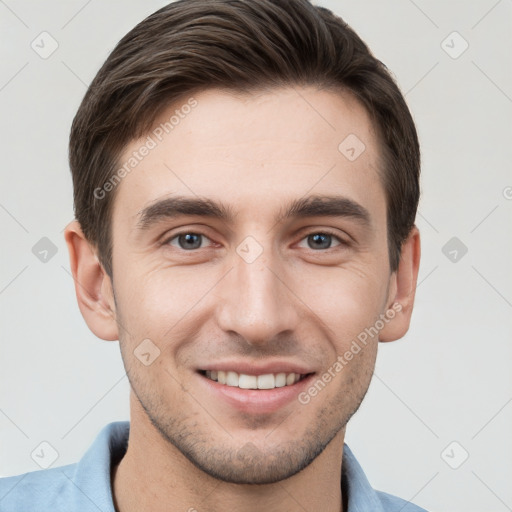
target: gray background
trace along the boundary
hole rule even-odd
[[[510,63],[512,23],[512,0],[443,1],[437,0],[339,1],[320,2],[345,18],[396,76],[416,120],[422,146],[422,195],[417,222],[421,231],[423,250],[415,310],[410,331],[403,340],[380,346],[375,375],[365,402],[351,421],[346,439],[375,487],[411,500],[433,511],[512,511],[512,380],[511,363],[512,261],[511,223],[512,213],[512,75]],[[73,216],[71,179],[67,164],[67,145],[70,123],[89,82],[118,40],[139,21],[167,2],[163,1],[74,0],[70,1],[0,0],[0,62],[1,150],[0,224],[2,235],[2,260],[0,270],[0,474],[4,476],[40,469],[31,455],[46,440],[56,451],[55,467],[77,461],[106,422],[129,418],[128,384],[116,342],[98,341],[86,327],[76,303],[63,230]],[[51,50],[52,40],[40,32],[47,31],[59,47],[45,59],[30,46],[33,40],[39,52]],[[58,251],[41,262],[49,243],[40,239],[46,236]]]

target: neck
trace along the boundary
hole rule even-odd
[[[292,477],[272,484],[254,485],[233,484],[213,478],[195,466],[176,448],[164,439],[131,397],[131,417],[128,449],[120,463],[112,468],[112,490],[116,512],[184,512],[223,512],[227,510],[243,510],[247,512],[273,511],[343,512],[341,489],[341,462],[343,449],[344,431],[340,431],[321,454],[306,468]]]

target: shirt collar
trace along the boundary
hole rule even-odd
[[[83,503],[84,496],[79,496],[79,493],[83,494],[103,512],[115,512],[111,484],[111,467],[123,457],[126,452],[130,425],[129,421],[119,421],[107,424],[100,432],[92,444],[78,463],[71,479],[73,483],[78,489],[78,503]],[[75,508],[70,507],[73,511]]]
[[[341,482],[342,492],[346,498],[348,512],[366,512],[370,510],[373,512],[384,512],[383,506],[376,492],[371,486],[363,470],[350,449],[347,444],[344,444],[342,463],[342,477]]]

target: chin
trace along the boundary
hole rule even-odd
[[[213,478],[228,483],[244,485],[259,485],[276,483],[291,477],[306,468],[323,450],[324,446],[307,447],[295,445],[288,450],[281,448],[270,453],[260,451],[253,443],[246,443],[241,449],[235,450],[213,448],[204,450],[198,450],[199,453],[190,453],[181,449],[182,453],[199,469]]]

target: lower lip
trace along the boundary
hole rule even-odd
[[[301,380],[292,385],[266,390],[242,389],[237,387],[220,384],[200,374],[198,374],[209,391],[219,398],[226,402],[232,407],[242,412],[261,414],[273,413],[294,400],[298,400],[297,396],[309,386],[314,374],[309,375]]]

